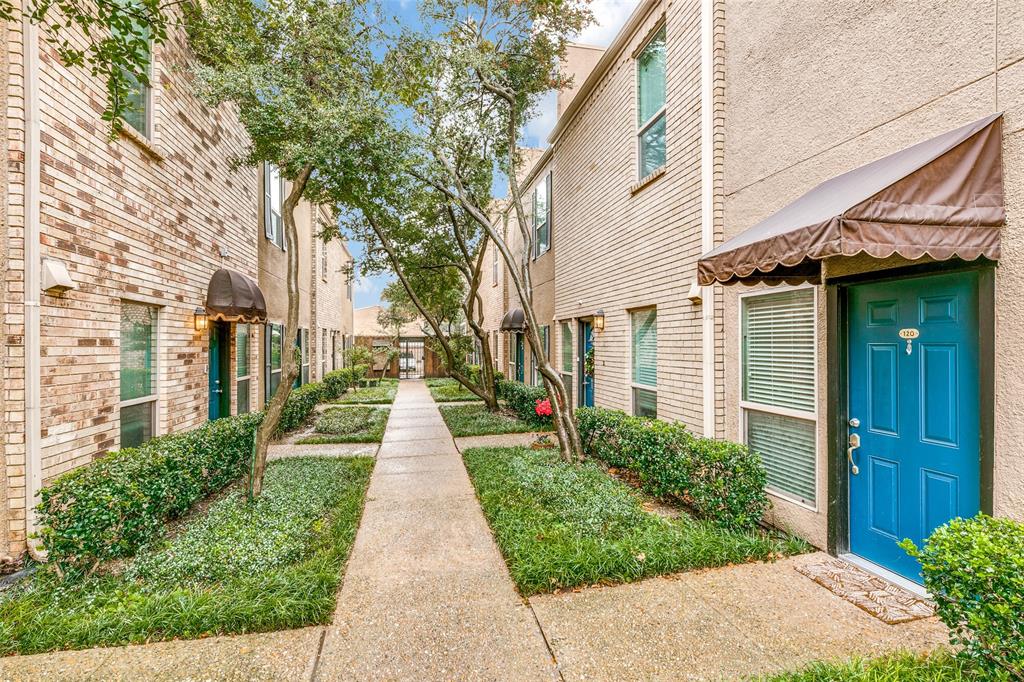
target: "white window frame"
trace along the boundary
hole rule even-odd
[[[553,212],[551,207],[552,193],[552,170],[543,173],[538,183],[534,185],[532,192],[531,214],[532,218],[532,234],[534,246],[531,260],[535,260],[550,250],[552,239],[552,232],[551,225]],[[544,184],[544,197],[545,203],[544,218],[547,231],[547,242],[542,250],[540,246],[537,213],[538,198],[541,180]]]
[[[810,421],[814,425],[815,454],[813,461],[813,474],[815,497],[813,505],[788,493],[766,486],[765,490],[769,495],[817,513],[820,507],[821,494],[818,465],[821,446],[817,412],[808,412],[790,408],[768,405],[743,399],[743,383],[746,370],[743,353],[743,318],[747,299],[792,291],[808,289],[812,290],[813,300],[812,304],[814,317],[813,356],[815,360],[813,404],[818,407],[819,385],[818,326],[819,322],[818,307],[818,286],[812,284],[778,285],[739,294],[738,316],[736,329],[741,331],[737,336],[738,354],[740,365],[738,376],[740,382],[739,397],[738,442],[747,445],[747,413],[753,411]]]
[[[492,287],[496,287],[498,285],[499,273],[499,253],[496,245],[492,242],[490,246],[492,253]]]
[[[235,352],[233,368],[235,391],[235,414],[241,414],[238,409],[239,405],[239,393],[238,388],[240,383],[245,381],[248,393],[247,397],[247,401],[248,412],[252,412],[252,379],[253,375],[252,368],[252,348],[255,325],[247,323],[237,323],[235,326],[235,342],[232,347]],[[237,375],[238,364],[240,359],[237,354],[237,340],[239,331],[243,325],[247,329],[247,343],[246,345],[247,355],[245,359],[247,374],[240,376]]]
[[[655,398],[656,406],[659,402],[660,392],[657,380],[654,387],[641,384],[634,383],[633,370],[634,353],[633,344],[633,314],[652,310],[655,312],[656,320],[655,330],[657,331],[658,305],[649,305],[628,309],[627,312],[629,324],[629,339],[628,343],[629,355],[629,361],[627,367],[629,391],[630,413],[632,416],[636,416],[635,389],[646,390],[655,394]],[[656,346],[656,370],[658,360]],[[656,407],[656,418],[658,411]]]
[[[267,240],[283,251],[287,250],[286,240],[284,236],[283,216],[284,190],[284,181],[277,166],[269,162],[264,162],[263,173],[270,176],[264,179],[263,186],[264,233]],[[274,201],[273,188],[275,175],[277,179],[280,205],[274,207]],[[270,231],[266,231],[269,224]],[[275,215],[278,220],[274,221]]]
[[[634,118],[635,128],[635,153],[637,161],[637,181],[642,181],[664,169],[667,164],[667,131],[666,134],[666,142],[665,159],[661,165],[646,174],[642,174],[642,137],[645,132],[662,117],[666,116],[668,95],[667,86],[668,69],[667,40],[667,25],[663,20],[652,30],[644,42],[634,51],[634,100],[637,114]],[[666,52],[665,87],[665,101],[662,105],[650,118],[643,122],[639,121],[640,84],[639,75],[640,57],[661,31],[665,31]]]
[[[161,376],[162,370],[162,360],[161,323],[163,318],[162,311],[163,306],[148,301],[125,298],[121,298],[120,304],[144,305],[153,309],[155,313],[153,328],[154,341],[153,358],[153,368],[154,382],[153,391],[151,395],[125,400],[119,400],[118,409],[118,435],[120,448],[120,412],[122,408],[148,403],[153,403],[151,415],[151,440],[161,435],[160,429],[161,419],[161,405],[160,394],[162,386]],[[118,391],[120,391],[120,361],[119,357],[118,384]],[[119,345],[121,340],[119,335]]]

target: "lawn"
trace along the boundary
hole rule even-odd
[[[983,679],[970,671],[967,666],[951,656],[948,652],[942,651],[924,657],[907,653],[893,655],[871,660],[858,659],[843,663],[816,663],[798,671],[759,678],[763,682],[957,682]]]
[[[480,401],[480,398],[466,389],[454,379],[445,378],[443,379],[433,379],[427,380],[427,385],[432,397],[434,401],[440,403],[449,402],[472,401]]]
[[[381,379],[379,385],[362,387],[357,390],[350,390],[340,398],[332,402],[340,404],[389,404],[393,403],[398,387],[398,379]]]
[[[798,539],[760,532],[727,532],[709,523],[686,517],[669,519],[644,511],[640,494],[590,461],[578,466],[562,463],[557,451],[520,448],[479,448],[467,450],[463,456],[481,504],[519,592],[526,595],[583,585],[627,582],[659,574],[766,559],[807,551],[809,547]]]
[[[314,426],[315,433],[298,440],[297,444],[344,443],[360,443],[381,442],[389,415],[389,409],[356,405],[358,406],[329,408],[321,413]]]
[[[442,417],[454,437],[517,433],[536,431],[551,431],[552,427],[548,424],[526,421],[520,419],[510,411],[505,410],[495,413],[488,411],[484,405],[443,405],[439,406]]]
[[[295,458],[269,463],[264,492],[252,505],[246,501],[241,486],[235,486],[200,513],[182,523],[175,534],[142,549],[132,560],[102,568],[90,578],[62,581],[44,570],[0,595],[0,654],[30,653],[232,633],[275,630],[329,622],[334,611],[336,592],[358,526],[373,460],[368,458]]]

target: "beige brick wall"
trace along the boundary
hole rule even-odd
[[[322,378],[324,365],[328,371],[342,366],[342,335],[353,334],[353,307],[348,295],[348,280],[352,259],[344,241],[336,239],[326,242],[314,235],[313,249],[316,255],[313,289],[315,293],[316,311],[315,319],[317,331],[315,344],[317,361],[314,373],[317,378]],[[321,207],[320,212],[321,225],[331,225],[335,218]],[[326,337],[326,347],[323,342]]]
[[[41,252],[66,264],[77,289],[58,296],[41,296],[41,441],[43,482],[119,446],[119,337],[120,301],[125,299],[158,305],[158,434],[179,431],[199,424],[207,417],[207,336],[193,330],[193,310],[203,304],[210,275],[222,265],[255,277],[258,180],[252,169],[231,170],[230,159],[244,152],[248,140],[230,108],[207,109],[189,94],[191,87],[185,69],[190,59],[182,33],[178,32],[154,52],[152,134],[148,140],[127,133],[110,142],[107,127],[99,118],[105,96],[104,85],[82,69],[63,67],[52,49],[40,40],[38,83],[41,118]],[[24,465],[23,392],[24,338],[22,333],[24,180],[23,175],[24,126],[20,31],[14,24],[8,24],[8,157],[4,325],[5,459],[7,490],[5,545],[12,554],[24,548]]]
[[[554,318],[561,320],[584,318],[603,308],[607,329],[595,337],[595,398],[598,405],[632,411],[629,311],[656,305],[658,312],[658,416],[682,422],[702,433],[702,350],[701,307],[687,300],[701,246],[700,103],[700,2],[692,1],[654,4],[557,140],[554,152],[553,236],[556,245],[555,268],[556,281]],[[664,174],[633,192],[638,179],[636,127],[635,52],[664,20],[667,31],[667,161]]]
[[[1024,243],[1019,227],[1024,218],[1024,10],[1019,3],[999,3],[989,0],[919,3],[864,2],[802,5],[798,12],[781,0],[754,3],[727,2],[725,218],[726,237],[736,234],[792,201],[818,183],[876,159],[999,110],[1005,111],[1003,144],[1007,221],[1002,233],[1003,255],[996,274],[996,352],[995,513],[1024,519],[1024,478],[1019,465],[1024,433],[1020,396],[1024,391],[1024,364],[1018,361],[1024,330]],[[777,499],[774,518],[822,547],[826,544],[827,460],[825,389],[830,379],[825,365],[824,298],[819,290],[818,504],[816,511]],[[744,287],[725,288],[726,318],[728,437],[739,437],[739,389],[740,381],[737,297]],[[898,259],[884,264],[863,260],[825,265],[830,274],[898,266]],[[806,35],[822,36],[826,41],[807,41]]]

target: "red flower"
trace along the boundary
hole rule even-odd
[[[549,399],[537,399],[536,404],[535,411],[538,416],[545,417],[550,417],[552,414],[551,404]]]

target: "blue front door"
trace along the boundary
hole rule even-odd
[[[525,356],[524,337],[523,333],[515,333],[515,370],[516,374],[515,379],[520,382],[524,382],[525,378]]]
[[[211,421],[230,415],[230,354],[229,350],[230,330],[228,323],[216,321],[210,327],[209,365],[208,369],[209,389],[209,405],[208,414]]]
[[[978,277],[974,271],[851,286],[849,290],[849,433],[860,437],[860,446],[851,451],[853,462],[848,462],[851,552],[914,581],[921,582],[918,563],[896,545],[906,537],[919,545],[934,529],[953,518],[974,516],[980,509],[980,449],[978,328]]]
[[[594,407],[594,378],[592,374],[588,374],[585,370],[587,359],[593,348],[593,329],[591,321],[579,321],[579,369],[578,374],[580,381],[578,402],[580,406]]]

